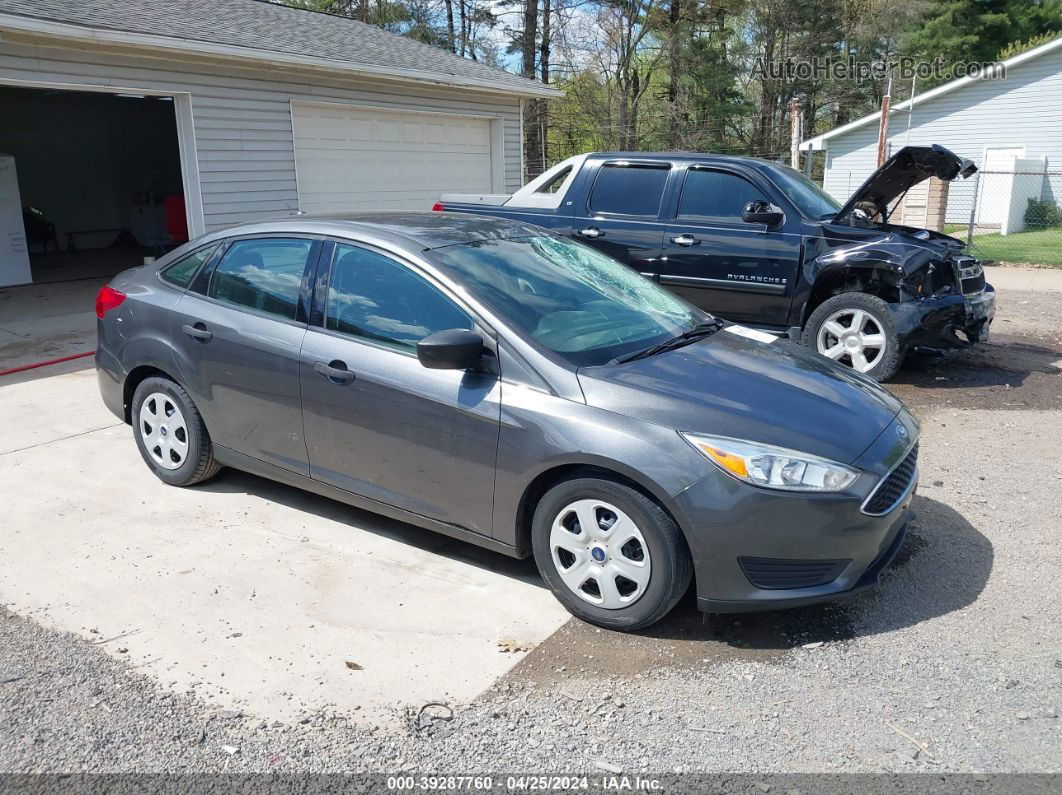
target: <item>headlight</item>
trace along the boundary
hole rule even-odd
[[[693,433],[681,433],[682,437],[704,455],[729,474],[748,483],[769,488],[794,491],[835,492],[843,490],[853,483],[859,475],[859,471],[839,463],[796,451],[732,438],[709,436]]]

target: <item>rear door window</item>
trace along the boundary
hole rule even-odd
[[[291,320],[295,320],[304,272],[313,244],[311,239],[270,238],[237,240],[230,245],[212,274],[207,295],[217,300]]]
[[[687,173],[679,201],[678,217],[701,217],[740,222],[743,208],[748,202],[765,199],[763,192],[743,177],[728,172],[704,169],[690,169]]]
[[[657,217],[670,168],[668,164],[652,165],[617,163],[606,163],[600,168],[587,206],[595,213]]]

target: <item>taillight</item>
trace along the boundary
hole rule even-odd
[[[445,211],[445,205],[441,202],[435,202],[432,207],[432,211],[439,212]]]
[[[96,298],[95,307],[96,316],[101,319],[104,317],[107,312],[120,306],[126,298],[127,295],[107,285],[100,289]]]

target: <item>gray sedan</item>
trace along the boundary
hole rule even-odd
[[[189,487],[230,466],[296,486],[514,556],[533,555],[545,582],[572,613],[602,627],[631,631],[662,619],[694,582],[699,606],[709,612],[773,609],[835,597],[873,584],[901,545],[917,474],[917,424],[901,403],[872,381],[784,339],[719,321],[601,253],[533,226],[465,215],[430,213],[293,219],[239,227],[193,240],[152,265],[123,272],[97,298],[99,386],[108,408],[131,425],[141,456],[162,482]]]

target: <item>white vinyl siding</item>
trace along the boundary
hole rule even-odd
[[[940,144],[980,165],[986,148],[1023,147],[1027,155],[1045,157],[1047,170],[1055,173],[1062,170],[1062,47],[1012,67],[1005,79],[976,81],[914,106],[908,139],[908,112],[901,110],[890,115],[889,151],[896,152],[908,142],[912,145]],[[878,125],[876,121],[826,140],[828,151],[824,188],[842,202],[874,171]],[[949,207],[971,207],[975,180],[956,180],[950,187]],[[1062,186],[1058,177],[1044,180],[1042,197],[1062,203]]]
[[[90,45],[58,45],[56,41],[5,33],[0,43],[0,83],[48,84],[70,89],[105,87],[191,95],[195,145],[206,230],[281,216],[298,207],[291,106],[293,100],[335,102],[386,109],[486,116],[499,118],[497,139],[502,155],[496,190],[515,191],[521,184],[520,100],[516,97],[475,92],[437,86],[303,74],[293,69],[245,68],[229,63],[155,58],[116,52]]]
[[[428,210],[444,191],[491,192],[492,184],[491,118],[417,112],[405,112],[323,103],[292,103],[299,207],[309,213],[367,210]]]

